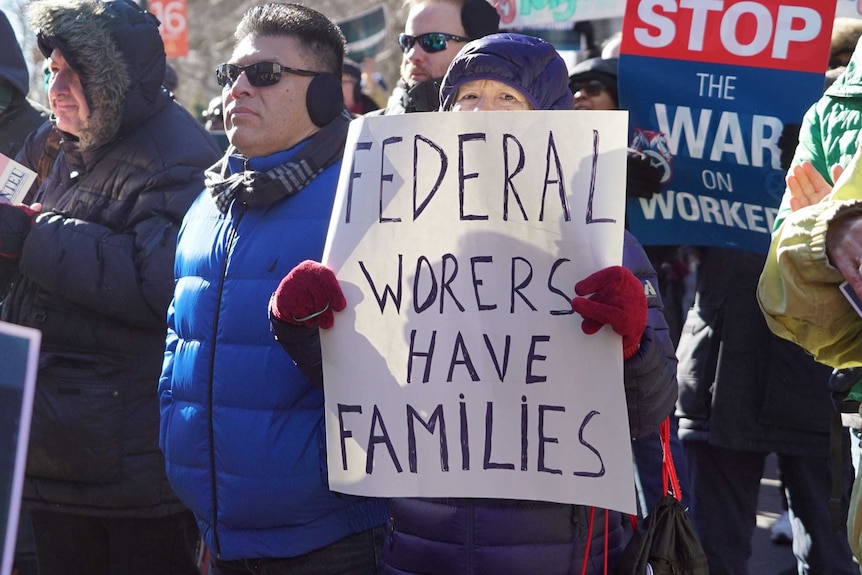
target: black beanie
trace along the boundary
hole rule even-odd
[[[463,27],[470,39],[476,39],[499,32],[499,27],[500,17],[497,9],[486,0],[465,0],[461,9],[461,18]]]
[[[582,83],[592,80],[598,80],[606,86],[617,107],[619,107],[617,72],[618,58],[612,58],[604,59],[602,58],[591,58],[577,64],[572,70],[569,76],[569,84],[570,90],[574,93],[579,88]]]

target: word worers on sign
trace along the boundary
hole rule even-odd
[[[326,388],[328,461],[331,487],[351,494],[498,497],[602,503],[606,507],[629,508],[631,463],[622,380],[620,341],[609,328],[589,337],[580,332],[580,317],[570,309],[575,283],[601,268],[619,264],[622,244],[625,143],[625,115],[614,111],[581,119],[569,112],[509,112],[473,114],[435,114],[364,119],[352,124],[323,261],[335,270],[348,301],[348,309],[336,317],[335,327],[322,334]]]

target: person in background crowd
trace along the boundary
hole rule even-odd
[[[437,111],[439,104],[439,92],[441,79],[452,60],[465,43],[498,31],[500,18],[499,13],[487,0],[406,0],[405,5],[409,9],[404,31],[398,38],[400,48],[403,53],[400,71],[401,76],[385,108],[373,115],[384,115],[404,113]]]
[[[178,75],[175,69],[170,65],[166,64],[165,68],[165,72],[162,84],[166,89],[172,93],[174,93],[178,86]]]
[[[862,38],[862,20],[859,26],[849,24],[841,35],[833,33],[832,52],[842,54],[847,42],[855,38],[855,49],[843,72],[833,79],[834,75],[841,65],[834,67],[826,74],[826,87],[821,98],[808,109],[796,134],[783,133],[782,151],[793,150],[793,157],[786,177],[787,189],[782,199],[773,229],[777,231],[787,214],[796,209],[817,203],[832,191],[832,186],[857,150],[857,138],[862,130],[862,49],[858,48]]]
[[[856,40],[856,47],[846,68],[825,91],[822,97],[806,112],[799,134],[799,140],[786,178],[787,186],[775,224],[771,246],[758,286],[758,302],[773,333],[797,343],[814,355],[817,360],[833,367],[846,368],[860,365],[860,355],[855,347],[856,331],[852,324],[859,318],[836,287],[846,278],[852,286],[858,276],[859,233],[853,230],[855,205],[859,187],[848,177],[848,185],[832,190],[848,163],[854,165],[858,151],[857,139],[862,129],[862,52],[859,48],[861,28],[850,22],[841,27],[837,18],[833,33],[832,54],[844,52],[848,42]],[[858,420],[842,415],[845,425],[851,428],[851,449],[857,447],[859,442]],[[858,526],[854,520],[849,538],[857,559],[862,557]],[[858,486],[862,484],[857,478],[853,491],[850,514],[857,515]],[[850,457],[842,446],[841,463]],[[838,71],[839,67],[827,71],[827,80]]]
[[[364,93],[362,84],[363,80],[363,74],[360,65],[350,59],[345,58],[342,71],[342,87],[345,106],[352,115],[357,116],[376,110],[380,108],[369,96]]]
[[[805,307],[827,301],[803,290],[803,279],[814,273],[819,287],[828,285],[830,272],[815,273],[817,266],[807,262],[805,274],[791,273],[793,288],[781,295],[770,279],[778,264],[777,249],[786,230],[799,250],[782,257],[784,263],[795,257],[825,259],[823,240],[802,232],[796,222],[808,218],[798,202],[819,187],[828,187],[856,148],[861,119],[858,49],[846,71],[805,114],[786,180],[788,188],[781,203],[769,256],[722,248],[702,248],[696,305],[690,312],[678,349],[680,394],[677,411],[694,490],[692,520],[710,559],[711,574],[745,573],[756,516],[756,506],[765,457],[775,452],[789,509],[790,534],[774,531],[775,538],[791,538],[800,573],[857,573],[847,541],[846,524],[853,473],[847,433],[838,444],[837,469],[830,458],[830,421],[833,409],[829,387],[830,371],[794,344],[770,334],[770,329],[786,338],[776,327],[797,312],[792,300],[802,293]],[[782,137],[782,163],[797,139],[785,130]],[[828,503],[835,482],[839,487],[832,505]],[[816,336],[841,333],[828,327]],[[786,227],[782,223],[793,215],[794,223]],[[836,520],[843,524],[835,529],[832,522]]]
[[[569,76],[569,88],[573,92],[576,110],[619,110],[618,82],[618,59],[592,58],[581,62],[572,69]],[[682,304],[685,288],[683,281],[688,273],[688,268],[681,260],[677,246],[648,246],[644,249],[657,272],[659,289],[664,305],[663,310],[674,346],[678,341],[684,313]],[[649,514],[663,495],[662,448],[658,431],[632,443],[640,505],[644,515]],[[650,197],[661,192],[662,169],[652,165],[648,157],[639,151],[630,149],[627,156],[626,197]],[[670,436],[671,448],[679,480],[683,506],[687,508],[690,502],[690,493],[684,455],[677,433],[678,423],[671,410],[671,432]]]
[[[600,57],[603,59],[607,59],[618,58],[622,39],[622,32],[618,31],[601,43],[601,52]]]
[[[0,153],[13,159],[27,136],[48,119],[49,111],[27,97],[29,90],[29,74],[24,57],[13,30],[4,12],[0,10],[0,74]]]
[[[389,501],[390,529],[384,549],[384,574],[411,574],[468,575],[476,573],[502,575],[603,573],[605,558],[611,570],[625,544],[624,529],[619,512],[595,510],[594,522],[584,506],[517,500],[396,498]],[[661,298],[653,287],[657,279],[649,261],[635,238],[626,232],[622,265],[600,270],[574,287],[577,294],[585,295],[587,283],[595,283],[593,298],[576,297],[571,306],[586,320],[607,323],[594,315],[596,302],[604,301],[625,313],[626,321],[612,326],[623,338],[625,384],[631,437],[638,438],[655,431],[671,410],[676,394],[675,371],[676,361],[661,307]],[[443,80],[440,98],[442,111],[521,110],[573,110],[574,104],[568,88],[565,64],[551,44],[533,37],[516,34],[493,34],[466,44],[452,62]],[[307,308],[309,298],[317,302],[330,302],[333,310],[343,309],[344,297],[331,270],[312,260],[295,267],[282,281],[270,300],[270,315],[275,334],[300,367],[322,385],[318,327],[330,328],[334,319],[332,312],[309,319],[298,310]]]
[[[844,529],[833,530],[828,502],[832,479],[829,450],[831,405],[827,385],[831,370],[819,364],[797,346],[772,335],[758,309],[755,293],[765,257],[760,254],[727,248],[701,247],[696,300],[687,317],[678,349],[680,397],[678,401],[679,435],[685,448],[692,492],[691,518],[708,558],[711,575],[748,574],[747,564],[752,552],[751,539],[756,525],[758,496],[767,455],[775,452],[791,513],[793,549],[801,573],[857,574]],[[842,448],[845,457],[842,482],[846,490],[841,499],[841,520],[846,520],[852,466],[849,459],[849,439],[845,433]]]
[[[620,110],[618,91],[618,59],[592,58],[579,63],[570,71],[569,82],[570,88],[574,95],[576,110]],[[676,246],[648,246],[646,250],[659,275],[659,283],[665,307],[664,311],[668,321],[674,343],[678,342],[686,309],[680,303],[686,298],[684,280],[688,273],[688,266],[682,259],[683,250]],[[630,149],[627,158],[627,198],[650,198],[661,191],[662,170],[651,163],[649,157],[637,150]]]
[[[238,24],[231,59],[217,68],[230,151],[207,173],[206,188],[186,214],[178,239],[175,269],[176,289],[168,315],[167,349],[159,388],[162,417],[161,442],[172,487],[195,514],[212,559],[211,575],[264,573],[372,575],[378,571],[386,517],[385,501],[333,493],[327,485],[323,389],[309,381],[274,340],[266,313],[267,301],[283,276],[302,260],[321,257],[340,170],[349,120],[343,104],[341,81],[345,39],[336,25],[317,11],[295,4],[268,3],[248,9]]]
[[[47,120],[50,112],[40,105],[26,97],[29,91],[29,74],[25,60],[14,32],[4,12],[0,9],[0,153],[10,158],[14,158],[20,149],[26,137]],[[19,575],[37,575],[35,549],[31,530],[29,513],[23,508],[20,517],[14,566]],[[16,263],[13,259],[0,258],[0,277],[7,276],[13,273]],[[0,285],[0,306],[5,289]]]
[[[158,442],[158,398],[154,391],[162,362],[165,316],[173,285],[171,273],[178,223],[203,184],[204,169],[217,158],[217,150],[198,123],[162,87],[165,57],[157,20],[129,0],[44,0],[28,5],[28,23],[37,36],[39,50],[50,62],[49,97],[53,118],[27,139],[16,160],[46,175],[20,205],[0,205],[0,257],[15,261],[14,273],[0,282],[11,287],[0,312],[0,319],[39,329],[42,339],[23,500],[31,513],[40,575],[120,575],[161,573],[196,574],[194,551],[199,536],[192,515],[170,491]]]
[[[847,66],[852,58],[853,53],[862,34],[862,20],[857,18],[841,17],[836,17],[833,23],[830,46],[830,51],[828,65],[829,70]]]
[[[361,68],[362,72],[361,81],[363,93],[367,95],[374,103],[377,109],[384,108],[387,102],[389,93],[388,86],[380,73],[376,70],[376,59],[372,56],[368,56],[362,59]]]
[[[212,136],[223,153],[227,151],[229,143],[225,130],[223,113],[222,96],[215,96],[209,103],[206,110],[202,113],[205,128]]]

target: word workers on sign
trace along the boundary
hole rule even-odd
[[[629,54],[706,62],[820,73],[824,71],[824,62],[815,56],[820,52],[815,47],[830,43],[831,19],[824,20],[819,0],[752,1],[748,0],[631,0],[628,5],[624,22],[625,34],[630,34],[635,42],[628,50]]]

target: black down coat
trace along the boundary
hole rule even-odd
[[[89,130],[79,138],[60,132],[49,122],[29,137],[17,160],[34,169],[45,153],[54,159],[47,177],[26,200],[45,204],[25,241],[19,267],[2,307],[2,319],[42,330],[42,343],[23,501],[30,507],[79,514],[109,516],[160,516],[183,509],[167,483],[162,455],[158,446],[159,410],[157,390],[166,333],[166,311],[173,294],[173,261],[178,227],[186,210],[203,188],[203,172],[220,154],[205,130],[160,86],[164,70],[164,52],[151,16],[124,2],[77,3],[77,9],[54,13],[49,6],[31,15],[31,23],[41,31],[40,48],[50,54],[53,44],[67,46],[67,60],[75,62],[90,107]],[[89,13],[93,5],[102,5],[100,14]]]
[[[756,288],[765,256],[726,248],[703,248],[698,273],[698,291],[694,305],[687,315],[677,352],[680,360],[678,373],[679,395],[677,410],[680,439],[699,440],[727,449],[768,452],[803,456],[826,457],[829,452],[829,424],[832,407],[828,386],[831,369],[814,361],[810,355],[795,344],[777,337],[770,332],[756,301]]]

